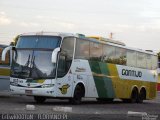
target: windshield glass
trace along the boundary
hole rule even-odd
[[[55,76],[55,68],[56,68],[55,64],[51,63],[51,57],[52,51],[47,51],[29,50],[17,50],[16,57],[15,61],[14,59],[13,61],[11,69],[11,76],[13,77],[24,78],[22,79],[29,78],[37,79],[48,78],[54,78]]]
[[[19,38],[16,48],[14,52],[14,56],[12,61],[11,70],[11,76],[14,77],[25,79],[27,78],[38,79],[46,79],[55,78],[56,64],[51,62],[51,59],[52,53],[54,49],[60,46],[61,41],[61,37],[47,36],[23,36]]]
[[[61,37],[51,36],[21,36],[18,40],[16,47],[17,48],[40,48],[55,49],[58,45],[59,47],[59,45],[61,41]]]

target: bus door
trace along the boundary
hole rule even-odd
[[[61,50],[59,54],[58,66],[57,71],[56,87],[57,86],[56,92],[56,96],[59,97],[71,97],[72,93],[73,75],[71,69],[73,57],[74,49],[74,43],[75,39],[71,37],[67,37],[66,39],[65,37],[62,43]]]

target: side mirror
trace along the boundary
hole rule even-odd
[[[52,63],[56,63],[57,61],[57,57],[58,51],[59,53],[61,49],[58,47],[57,49],[56,47],[52,53],[51,63],[52,61]]]
[[[12,50],[12,46],[9,46],[5,48],[2,52],[2,56],[1,60],[4,61],[5,61],[6,55],[9,50]]]

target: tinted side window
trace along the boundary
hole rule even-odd
[[[80,39],[77,39],[76,42],[76,47],[75,58],[78,59],[89,59],[89,41],[84,40]]]
[[[137,67],[144,68],[146,68],[147,64],[146,66],[146,54],[139,52],[137,52]]]
[[[136,67],[137,67],[137,56],[135,51],[131,50],[127,50],[127,66]]]
[[[116,47],[116,55],[115,64],[126,65],[126,60],[127,62],[126,57],[126,49],[122,48]]]
[[[64,38],[63,43],[62,41],[61,51],[59,55],[58,69],[57,74],[58,77],[63,77],[66,73],[67,75],[67,73],[70,68],[72,61],[74,49],[74,38]]]
[[[107,63],[115,63],[116,56],[115,52],[116,54],[115,50],[115,47],[113,46],[107,45],[103,45],[103,61]]]
[[[157,56],[152,56],[152,68],[153,70],[157,69],[158,65],[158,60]]]
[[[152,69],[152,56],[150,54],[146,54],[146,59],[147,69]]]
[[[94,42],[90,42],[90,60],[99,61],[101,61],[102,57],[102,44],[96,43]]]

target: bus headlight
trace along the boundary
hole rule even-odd
[[[42,88],[46,88],[53,87],[55,85],[53,84],[44,84],[43,83]]]

